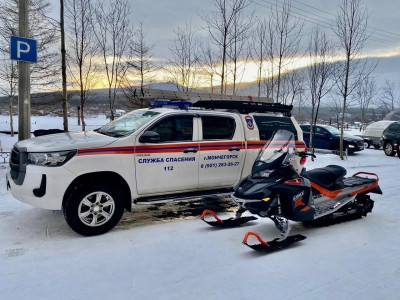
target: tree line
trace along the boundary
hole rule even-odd
[[[138,95],[148,85],[156,81],[172,81],[179,90],[189,92],[205,86],[212,93],[240,95],[246,67],[253,66],[257,95],[273,98],[275,102],[299,106],[311,105],[310,120],[316,124],[321,102],[330,103],[341,116],[345,116],[347,107],[356,102],[360,106],[363,123],[366,119],[365,112],[373,105],[387,111],[393,110],[400,103],[395,81],[386,81],[384,87],[378,88],[372,75],[377,63],[363,57],[363,51],[370,35],[368,31],[368,12],[361,0],[339,0],[335,21],[331,28],[316,26],[309,32],[305,32],[305,20],[297,15],[293,7],[293,0],[282,0],[266,6],[270,14],[262,15],[256,14],[257,3],[251,0],[212,0],[212,8],[197,13],[202,25],[199,29],[190,22],[175,27],[168,59],[154,58],[154,45],[149,43],[146,35],[144,19],[135,24],[131,22],[131,3],[126,0],[59,0],[64,9],[65,29],[60,22],[51,16],[51,8],[48,0],[30,1],[30,36],[38,40],[39,63],[31,66],[31,79],[33,87],[59,86],[61,70],[59,44],[61,32],[65,32],[67,85],[80,95],[80,119],[85,130],[85,104],[93,87],[101,85],[107,87],[110,114],[113,120],[117,98],[121,94],[131,102],[133,107],[143,107],[144,103]],[[12,132],[12,101],[16,95],[16,85],[18,81],[17,63],[8,59],[9,35],[17,35],[18,0],[0,0],[0,89],[10,100],[10,123]],[[301,61],[306,61],[301,68],[297,67]],[[341,129],[345,120],[341,118]]]

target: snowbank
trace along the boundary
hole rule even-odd
[[[242,245],[241,240],[248,230],[257,232],[267,239],[275,238],[279,234],[271,221],[264,219],[255,222],[248,226],[225,230],[215,230],[199,220],[197,215],[185,219],[169,218],[162,221],[144,218],[138,223],[136,212],[158,214],[161,220],[168,214],[168,206],[134,207],[133,213],[125,213],[123,220],[117,227],[105,235],[93,237],[82,237],[70,230],[60,211],[48,211],[32,207],[15,200],[6,189],[4,165],[0,165],[0,284],[1,297],[7,299],[251,299],[399,299],[400,291],[400,243],[398,239],[400,228],[397,169],[400,165],[398,157],[388,157],[380,150],[368,149],[349,157],[345,162],[333,155],[319,155],[314,162],[308,161],[306,166],[310,169],[330,164],[339,164],[347,168],[349,175],[361,171],[378,173],[384,196],[374,195],[375,207],[372,213],[366,218],[323,228],[305,228],[299,223],[293,223],[292,234],[300,233],[307,236],[306,240],[284,250],[268,255],[261,255]],[[35,126],[54,128],[53,118],[37,119]],[[13,144],[14,140],[5,135],[0,135],[4,148]]]

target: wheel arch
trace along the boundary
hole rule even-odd
[[[123,194],[124,208],[130,212],[132,208],[132,201],[131,192],[128,184],[123,177],[116,173],[108,171],[102,172],[96,172],[83,174],[74,179],[70,184],[66,190],[63,197],[63,206],[67,199],[70,192],[77,186],[81,184],[96,183],[102,182],[107,183],[111,183],[116,185],[119,187]]]

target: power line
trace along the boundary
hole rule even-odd
[[[329,15],[336,17],[336,15],[334,14],[320,9],[307,4],[301,2],[296,0],[293,0],[293,2],[295,2],[305,6],[321,12],[326,14]],[[392,35],[398,37],[400,37],[400,34],[395,33],[375,27],[371,26],[368,26],[372,29],[373,29]]]
[[[312,15],[316,16],[322,19],[317,19],[312,17],[308,15],[305,15],[296,11],[297,10],[293,10],[293,13],[299,16],[304,18],[304,21],[329,29],[331,29],[335,22],[334,20],[312,13],[298,7],[292,5],[292,8],[305,12]],[[386,40],[378,37],[372,36],[374,32],[366,32],[371,35],[371,36],[370,40],[393,45],[398,45],[398,43],[391,41]],[[274,3],[271,2],[266,0],[257,0],[266,3],[267,3],[273,6],[279,7],[281,9],[285,8],[281,5],[278,5],[278,2],[281,4],[282,2],[278,1]],[[263,7],[270,8],[270,6],[263,4],[260,3],[252,0],[251,2],[255,4]],[[385,36],[389,38],[391,39],[395,37]],[[326,13],[334,16],[335,15],[325,12]]]

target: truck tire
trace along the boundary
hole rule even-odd
[[[386,142],[385,143],[383,147],[385,155],[390,156],[394,156],[395,154],[394,146],[392,142],[388,141]]]
[[[369,141],[364,141],[364,147],[366,148],[370,148],[371,144],[371,142]]]
[[[81,184],[72,189],[67,196],[66,200],[63,204],[63,211],[66,222],[74,231],[82,235],[89,236],[104,234],[115,226],[120,220],[124,211],[123,198],[121,192],[115,187],[109,184],[99,184],[92,183],[88,184]]]

